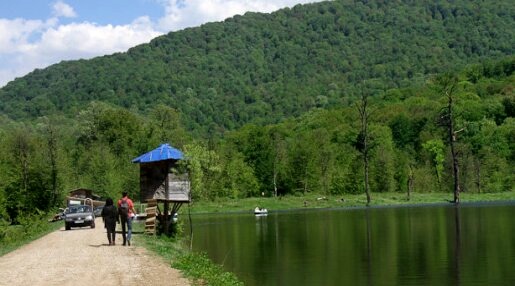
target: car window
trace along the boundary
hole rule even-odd
[[[71,207],[67,209],[66,213],[80,213],[91,212],[91,207],[89,206],[78,206],[74,207]]]

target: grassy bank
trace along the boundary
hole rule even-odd
[[[211,285],[215,286],[220,285],[243,285],[234,274],[227,272],[220,266],[215,264],[203,253],[193,253],[186,247],[184,242],[179,239],[170,238],[163,236],[153,237],[155,236],[142,235],[134,237],[137,241],[149,250],[171,262],[171,267],[178,269],[191,281],[193,285]]]
[[[267,197],[241,199],[237,200],[225,199],[219,199],[208,201],[195,202],[190,205],[190,209],[191,213],[241,212],[250,212],[257,206],[266,208],[270,211],[309,208],[333,208],[362,207],[366,206],[366,198],[364,194],[335,196],[308,193],[302,196],[286,196],[277,198]],[[411,195],[408,201],[407,195],[402,193],[372,193],[371,206],[384,206],[407,205],[448,203],[453,199],[452,193],[416,193]],[[505,201],[515,200],[515,191],[510,192],[494,193],[460,193],[461,203],[480,202]],[[187,212],[187,206],[180,211]]]

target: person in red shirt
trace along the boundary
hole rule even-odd
[[[130,243],[132,232],[132,221],[136,213],[133,202],[128,196],[128,192],[122,192],[122,198],[118,202],[118,211],[120,218],[122,229],[123,246],[128,244],[130,247]]]

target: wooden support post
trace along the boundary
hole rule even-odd
[[[169,235],[169,217],[168,213],[169,209],[169,171],[170,167],[168,163],[166,168],[165,185],[165,193],[164,212],[164,233],[167,235]]]

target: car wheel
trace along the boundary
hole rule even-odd
[[[65,223],[65,230],[70,230],[71,228],[71,226],[67,223]]]
[[[91,228],[95,228],[95,224],[94,221],[91,225]]]

